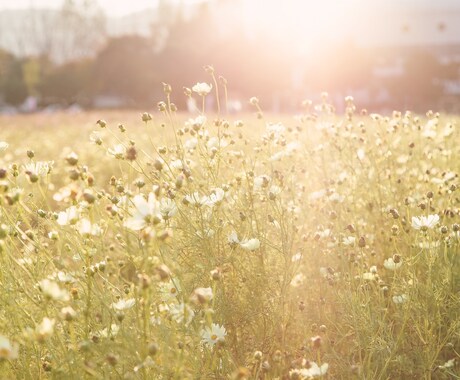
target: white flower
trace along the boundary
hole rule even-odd
[[[171,307],[169,311],[171,316],[174,321],[180,324],[181,323],[185,323],[185,326],[186,325],[190,324],[193,319],[195,314],[193,310],[192,310],[190,306],[184,303],[180,303],[172,306]]]
[[[237,233],[234,231],[232,231],[229,235],[227,239],[228,243],[231,245],[235,245],[240,243],[239,239],[238,238]]]
[[[63,272],[64,271],[59,271],[56,276],[59,281],[61,282],[68,283],[72,283],[76,281],[75,277],[72,274]]]
[[[267,187],[271,180],[271,179],[269,176],[265,175],[260,175],[262,176],[255,177],[254,180],[254,190],[257,191],[261,190],[263,187]]]
[[[177,280],[169,280],[171,281],[159,283],[161,284],[159,285],[160,291],[160,296],[163,302],[169,303],[172,302],[177,301],[177,297],[179,294],[181,289]]]
[[[77,317],[77,312],[70,306],[66,306],[61,309],[60,314],[62,318],[68,321],[75,319],[76,315]]]
[[[365,157],[365,152],[361,147],[359,150],[358,148],[357,155],[358,159],[361,161],[363,161]]]
[[[135,231],[141,230],[146,227],[147,227],[150,222],[161,221],[160,207],[160,203],[156,199],[154,193],[150,193],[147,200],[141,195],[136,195],[132,200],[133,205],[131,205],[130,210],[131,216],[125,221],[124,226]]]
[[[39,288],[45,296],[47,298],[56,301],[68,301],[70,298],[69,293],[65,290],[61,289],[57,283],[48,279],[43,279],[38,283]]]
[[[356,237],[351,236],[347,236],[346,238],[345,236],[342,242],[344,245],[349,246],[353,246],[355,245]]]
[[[454,358],[449,360],[443,365],[438,366],[439,369],[448,369],[454,367],[456,358]]]
[[[190,298],[192,302],[194,302],[197,304],[202,304],[209,303],[213,298],[213,292],[211,287],[206,287],[208,288],[196,288]]]
[[[303,283],[305,279],[306,278],[304,274],[300,273],[298,273],[298,274],[294,276],[290,283],[291,286],[294,287],[298,287],[303,284]]]
[[[307,368],[295,369],[290,371],[289,374],[291,378],[294,377],[294,374],[299,375],[302,380],[307,379],[312,379],[318,377],[320,377],[326,374],[329,366],[328,363],[323,363],[320,368],[317,363],[308,361],[306,364]]]
[[[126,153],[126,149],[124,145],[120,144],[116,144],[113,148],[108,148],[107,151],[108,154],[115,157],[117,159],[123,159]]]
[[[9,144],[3,141],[0,141],[0,152],[2,152],[6,150],[9,146]]]
[[[50,319],[46,317],[45,317],[40,324],[36,326],[35,333],[38,340],[42,342],[43,341],[52,335],[54,332],[55,319]]]
[[[365,272],[361,277],[363,280],[368,281],[376,281],[379,277],[377,273],[370,271],[372,272]]]
[[[225,196],[225,194],[224,190],[220,188],[215,188],[212,193],[207,197],[206,198],[205,204],[210,207],[212,207],[221,203],[223,200]]]
[[[212,85],[210,85],[206,83],[197,83],[192,87],[192,91],[199,94],[201,96],[205,96],[210,93],[212,89]]]
[[[195,149],[198,144],[198,139],[196,138],[191,138],[184,142],[184,147],[189,150]]]
[[[255,238],[251,238],[253,239],[246,240],[241,242],[240,245],[243,249],[250,251],[254,251],[260,248],[260,243],[259,239]]]
[[[197,207],[199,207],[207,203],[208,201],[208,197],[204,196],[201,197],[198,192],[195,192],[191,194],[187,194],[185,197],[185,199],[188,203]]]
[[[102,234],[102,230],[100,226],[97,224],[92,224],[89,219],[85,218],[83,218],[78,221],[76,225],[78,232],[82,235],[88,235],[99,236]]]
[[[130,298],[125,300],[121,299],[117,302],[112,304],[113,309],[120,311],[126,310],[132,308],[135,304],[136,302],[134,298]]]
[[[90,140],[93,144],[100,145],[102,144],[102,140],[100,132],[97,131],[93,131],[90,136]]]
[[[200,128],[201,127],[205,124],[207,120],[206,116],[202,115],[198,115],[194,120],[193,118],[187,119],[189,120],[185,122],[185,126],[190,127],[196,127]],[[198,144],[198,141],[195,137],[195,139]]]
[[[414,229],[418,230],[427,231],[425,230],[431,229],[437,225],[439,221],[440,220],[439,215],[435,214],[432,215],[416,217],[412,217],[412,226]]]
[[[18,344],[14,343],[11,343],[9,339],[2,335],[0,335],[0,360],[6,360],[17,359],[18,355]]]
[[[302,253],[300,252],[298,252],[292,256],[291,261],[293,262],[297,262],[301,260],[302,258]]]
[[[72,206],[65,210],[66,211],[59,212],[58,216],[57,223],[62,226],[67,225],[74,224],[78,221],[79,217],[79,212],[76,206]]]
[[[172,199],[166,198],[162,198],[160,202],[160,207],[159,205],[160,212],[165,220],[166,220],[176,215],[178,210],[176,204]]]
[[[406,294],[402,294],[400,295],[396,295],[392,297],[393,302],[396,304],[401,304],[407,301],[409,298]]]
[[[211,327],[212,328],[208,327],[201,331],[202,342],[206,344],[212,348],[217,342],[223,342],[227,333],[225,327],[221,326],[217,324],[213,323]]]
[[[402,263],[401,259],[397,262],[396,263],[392,257],[389,258],[385,260],[384,261],[384,267],[389,270],[395,270],[401,267]]]
[[[115,337],[118,333],[120,328],[119,326],[115,324],[111,324],[110,328],[105,328],[97,333],[97,335],[101,337],[108,338]]]
[[[34,175],[32,176],[42,177],[48,175],[51,171],[53,167],[54,162],[52,161],[47,162],[43,161],[39,161],[37,162],[31,162],[24,165],[24,167],[25,173],[29,175],[29,176]]]

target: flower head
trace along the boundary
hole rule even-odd
[[[395,260],[395,258],[394,257],[390,257],[384,261],[384,267],[389,270],[395,270],[402,266],[402,262],[400,258]]]
[[[254,238],[240,242],[240,246],[245,250],[252,251],[254,251],[260,248],[260,243],[259,239],[255,238]]]
[[[190,324],[195,315],[194,311],[192,310],[190,306],[184,303],[182,303],[171,306],[170,311],[169,311],[172,318],[172,319],[178,323],[185,323],[185,326],[186,325]]]
[[[209,288],[196,288],[193,293],[191,297],[190,296],[191,301],[197,304],[206,304],[210,302],[213,298],[213,293],[212,288],[208,287]]]
[[[122,159],[124,158],[126,153],[126,149],[124,145],[120,144],[118,144],[113,147],[114,148],[108,148],[107,151],[108,154],[116,158],[117,159]]]
[[[112,303],[112,306],[115,310],[120,311],[126,310],[131,308],[135,305],[135,301],[136,302],[134,298],[130,298],[130,299],[123,300],[125,299],[120,299],[118,302],[114,303]]]
[[[18,344],[14,343],[11,343],[9,339],[6,337],[2,335],[0,335],[0,360],[6,360],[17,359],[18,355]]]
[[[158,202],[154,193],[150,193],[147,200],[141,195],[136,195],[132,200],[132,204],[130,208],[130,212],[131,216],[125,221],[124,226],[135,231],[141,230],[146,227],[152,222],[159,222],[161,219],[161,214],[160,203]]]
[[[43,279],[38,283],[39,288],[45,296],[47,298],[56,301],[68,301],[70,298],[69,294],[65,289],[61,289],[57,283],[48,279]]]
[[[440,219],[438,214],[434,214],[432,215],[416,217],[412,217],[412,227],[417,230],[419,230],[426,231],[426,230],[434,228],[438,223]]]
[[[202,341],[210,347],[213,348],[216,343],[224,341],[227,334],[225,327],[221,326],[217,324],[213,323],[211,327],[207,327],[203,330],[201,332]]]
[[[62,226],[67,225],[74,224],[78,221],[79,217],[79,212],[76,206],[72,206],[62,212],[59,212],[57,220],[57,223]]]
[[[323,363],[320,367],[317,363],[309,361],[305,361],[305,368],[291,370],[289,373],[290,377],[293,378],[297,377],[303,380],[306,379],[310,379],[322,376],[326,374],[329,366],[328,363]]]
[[[206,83],[197,83],[192,87],[192,91],[199,94],[201,96],[205,96],[210,93],[212,89],[212,85],[210,85]]]

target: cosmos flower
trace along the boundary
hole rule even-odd
[[[409,298],[406,294],[402,294],[400,295],[396,295],[392,297],[392,299],[395,304],[401,304],[406,302]]]
[[[196,288],[193,292],[191,297],[190,298],[191,301],[197,304],[205,304],[210,302],[213,298],[213,292],[211,287],[206,287],[208,288]]]
[[[305,279],[306,278],[304,274],[300,273],[299,273],[295,275],[291,281],[290,284],[292,287],[298,287],[303,284],[303,283]]]
[[[135,196],[132,200],[132,204],[130,207],[130,212],[131,216],[127,218],[124,224],[127,228],[137,231],[141,230],[146,227],[152,222],[159,221],[161,220],[160,205],[155,196],[154,193],[150,193],[147,200],[140,194]]]
[[[40,324],[36,326],[35,333],[36,337],[38,341],[42,342],[53,335],[54,331],[55,319],[50,319],[46,317],[45,317]]]
[[[68,208],[64,211],[58,213],[57,223],[62,226],[74,224],[78,221],[79,217],[79,212],[76,206],[72,206]]]
[[[240,243],[237,233],[234,231],[232,231],[227,238],[228,243],[233,246],[234,246]]]
[[[118,311],[121,311],[126,310],[132,308],[135,304],[136,302],[134,298],[129,298],[131,299],[125,299],[127,300],[121,299],[116,303],[112,303],[112,308]]]
[[[307,361],[304,368],[298,369],[294,369],[289,372],[289,376],[292,378],[299,378],[303,380],[317,378],[315,377],[320,377],[326,374],[329,366],[328,363],[323,363],[320,367],[316,362]]]
[[[192,91],[200,95],[201,96],[205,96],[210,93],[212,89],[212,85],[210,85],[206,83],[197,83],[192,87]]]
[[[52,161],[39,161],[35,162],[30,162],[24,165],[24,170],[27,175],[32,176],[42,177],[48,175],[51,171],[53,167],[54,162]]]
[[[159,284],[160,296],[163,302],[169,303],[173,302],[177,302],[177,297],[179,294],[181,290],[181,288],[177,280],[171,280],[167,282],[163,282]]]
[[[412,227],[417,230],[419,230],[426,231],[426,230],[434,228],[438,223],[440,219],[438,214],[434,214],[432,215],[416,217],[412,217]]]
[[[110,338],[115,337],[118,333],[120,329],[120,327],[119,326],[115,324],[111,324],[111,326],[103,329],[96,333],[97,336],[106,338]]]
[[[205,205],[212,207],[221,203],[223,200],[225,196],[225,193],[223,189],[219,188],[215,188],[212,193],[208,196],[205,202]]]
[[[185,323],[185,326],[186,325],[190,324],[193,319],[195,315],[194,311],[192,310],[190,306],[184,303],[179,303],[181,304],[176,304],[171,306],[169,310],[169,312],[173,320],[180,324],[181,323]]]
[[[162,215],[164,220],[170,219],[172,217],[177,214],[178,209],[176,204],[172,199],[166,198],[162,198],[160,201],[159,209],[161,214]]]
[[[402,266],[402,262],[400,258],[398,262],[395,262],[393,257],[387,258],[389,259],[384,260],[384,267],[389,270],[395,270]]]
[[[185,197],[185,200],[190,204],[194,206],[199,207],[206,204],[208,201],[208,197],[204,196],[200,196],[198,192],[195,192],[191,194],[187,194]]]
[[[260,243],[259,239],[255,238],[253,238],[251,239],[242,241],[241,243],[240,241],[240,245],[244,250],[253,251],[254,251],[260,248]]]
[[[123,159],[125,156],[126,152],[126,148],[125,146],[121,144],[117,144],[112,148],[108,148],[107,151],[108,154],[116,158],[117,159]]]
[[[225,327],[221,326],[217,324],[213,323],[211,327],[207,327],[201,331],[202,342],[212,348],[216,343],[224,341],[227,334]]]
[[[85,218],[83,218],[78,221],[76,225],[78,232],[82,235],[86,235],[99,236],[102,234],[102,230],[100,226],[97,224],[92,224],[89,219]]]
[[[56,301],[68,301],[70,298],[69,293],[65,290],[60,288],[59,285],[55,282],[48,279],[44,279],[39,282],[38,286],[39,288],[45,296],[47,298]]]
[[[9,339],[6,337],[2,335],[0,335],[0,360],[6,360],[17,359],[18,355],[18,344],[14,343],[11,343]]]

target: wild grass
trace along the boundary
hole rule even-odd
[[[212,86],[199,86],[185,92],[189,96],[198,96],[200,110],[191,118],[178,113],[170,98],[171,89],[165,85],[165,99],[152,114],[110,113],[5,118],[1,120],[0,185],[0,305],[0,372],[2,378],[59,379],[103,378],[118,379],[305,379],[317,377],[336,379],[459,379],[460,325],[459,193],[458,184],[460,141],[457,117],[429,112],[424,117],[396,111],[389,116],[358,114],[350,97],[344,115],[336,114],[324,94],[321,104],[304,103],[304,113],[295,116],[265,115],[256,98],[250,99],[257,114],[227,115],[223,101],[220,114],[206,115],[204,96],[215,96],[216,80]]]

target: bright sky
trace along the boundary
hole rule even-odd
[[[96,0],[101,7],[111,16],[120,16],[154,7],[158,2],[158,0]],[[36,8],[56,8],[63,4],[63,0],[0,0],[0,10],[9,9],[28,8],[32,6]],[[172,2],[178,2],[182,1],[185,4],[195,3],[205,1],[203,0],[168,0]]]
[[[149,8],[151,8],[157,4],[158,0],[97,0],[101,7],[111,16],[117,16],[124,15]],[[384,0],[389,5],[401,5],[412,6],[416,8],[420,7],[445,8],[460,8],[460,0]],[[7,9],[27,8],[31,6],[38,8],[54,8],[58,7],[62,4],[63,0],[0,0],[0,10]],[[246,0],[250,3],[257,3],[259,10],[262,12],[267,1],[263,0]],[[188,4],[206,1],[207,0],[167,0],[173,2],[181,2]],[[354,0],[336,0],[334,4],[339,5],[349,4],[354,2]],[[305,5],[321,3],[321,0],[302,0]],[[376,4],[382,0],[366,0],[367,5],[371,5],[375,2]],[[283,9],[282,5],[285,1],[278,1],[279,8]]]

